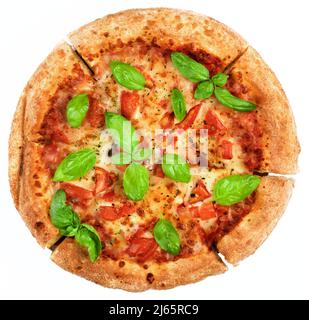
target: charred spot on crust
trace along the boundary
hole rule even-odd
[[[35,223],[34,228],[38,231],[40,231],[44,229],[45,227],[44,223],[40,221],[39,221]]]
[[[38,188],[41,188],[41,183],[40,182],[36,180],[34,183],[34,186]]]
[[[154,275],[152,273],[148,273],[146,278],[149,283],[152,284],[154,280]]]
[[[119,263],[118,264],[120,268],[124,267],[125,266],[125,262],[123,261],[119,261]]]

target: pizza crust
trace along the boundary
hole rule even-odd
[[[42,247],[51,247],[60,237],[59,231],[51,224],[49,213],[49,209],[52,197],[54,193],[50,177],[47,170],[41,160],[41,155],[42,145],[32,142],[28,142],[24,144],[22,169],[19,178],[20,187],[19,194],[19,211],[21,216],[33,235]]]
[[[118,288],[130,291],[143,291],[149,289],[165,289],[172,288],[176,286],[196,282],[208,276],[223,273],[228,269],[216,254],[206,248],[200,254],[172,262],[156,264],[147,262],[147,270],[143,266],[134,262],[126,261],[124,266],[120,267],[119,262],[108,258],[99,257],[95,264],[90,261],[87,251],[78,245],[74,240],[67,238],[60,244],[52,254],[51,258],[57,265],[66,270],[103,286],[113,288]]]
[[[240,94],[240,97],[249,99],[257,104],[257,110],[258,122],[263,132],[262,143],[262,148],[264,155],[260,169],[263,172],[283,174],[295,174],[298,170],[298,166],[297,161],[300,150],[300,146],[297,137],[296,128],[292,111],[287,98],[283,90],[281,85],[275,75],[257,52],[251,46],[231,68],[230,75],[240,77],[239,81],[247,87],[248,92],[244,94]]]
[[[27,95],[27,86],[23,91],[18,103],[14,116],[11,128],[11,131],[9,139],[9,179],[10,189],[14,202],[16,209],[19,209],[19,199],[20,179],[22,163],[23,151],[23,126],[24,112],[26,103]]]
[[[275,176],[270,176],[268,177],[263,177],[257,191],[256,200],[249,214],[245,216],[241,222],[230,232],[221,239],[217,244],[217,248],[220,253],[224,255],[225,259],[230,263],[236,265],[242,260],[255,252],[266,239],[278,222],[286,207],[292,192],[294,181],[291,179]]]
[[[131,44],[135,42],[158,46],[172,50],[176,50],[183,47],[190,48],[191,51],[204,51],[216,57],[220,58],[223,64],[222,69],[226,67],[247,49],[247,42],[239,35],[223,24],[209,17],[188,11],[165,8],[156,8],[152,9],[136,9],[123,11],[118,13],[105,16],[90,23],[69,34],[69,39],[83,58],[97,75],[103,61],[102,57],[105,51],[112,51],[118,48],[122,48],[127,44]]]

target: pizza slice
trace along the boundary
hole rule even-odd
[[[34,74],[25,88],[25,94],[24,130],[23,135],[25,140],[46,143],[56,142],[69,144],[78,142],[88,136],[93,137],[97,133],[96,130],[104,125],[104,110],[100,100],[100,95],[99,90],[94,90],[94,81],[88,69],[69,45],[65,43],[60,43],[46,59]],[[83,108],[77,110],[76,105],[83,103]],[[67,111],[67,105],[71,101],[71,109]],[[86,118],[82,110],[89,111]]]
[[[262,181],[257,191],[256,200],[252,207],[251,211],[227,234],[222,237],[217,244],[217,249],[225,258],[230,263],[237,264],[242,260],[255,252],[266,239],[276,225],[284,211],[290,198],[292,192],[294,181],[287,178],[274,176],[262,177]]]
[[[235,63],[228,72],[229,78],[226,87],[231,93],[240,98],[256,103],[258,107],[254,112],[246,114],[242,117],[238,117],[232,126],[238,131],[237,138],[248,157],[245,161],[252,170],[263,172],[283,174],[294,174],[298,171],[297,162],[297,158],[300,151],[300,147],[297,138],[294,120],[288,100],[279,82],[274,74],[254,49],[251,46]],[[249,129],[247,133],[243,131],[243,127]]]

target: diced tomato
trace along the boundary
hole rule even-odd
[[[165,176],[163,171],[162,168],[163,167],[159,164],[156,164],[154,165],[153,174],[156,176],[161,178],[165,178],[163,177]]]
[[[113,172],[109,172],[102,168],[96,167],[95,170],[95,193],[97,194],[104,191],[106,192],[110,190],[110,189],[117,180],[117,175]]]
[[[128,215],[134,213],[136,210],[136,208],[133,203],[129,202],[125,202],[118,210],[118,213],[120,217]]]
[[[143,262],[151,258],[154,254],[158,246],[156,242],[153,238],[136,238],[131,241],[130,245],[126,251],[131,257],[136,257],[138,261]]]
[[[121,194],[117,194],[113,191],[111,191],[106,193],[101,196],[100,195],[100,199],[101,199],[107,202],[120,201],[124,200],[125,199],[124,196],[120,195]]]
[[[104,108],[97,99],[95,99],[90,96],[89,97],[89,108],[87,112],[87,116],[86,117],[92,127],[97,128],[101,128],[104,126],[105,120],[104,113],[105,115],[105,110]]]
[[[89,206],[91,201],[93,198],[93,193],[90,191],[81,187],[68,183],[60,183],[60,188],[64,189],[65,193],[66,193],[68,202],[72,203],[72,204],[85,208]]]
[[[233,152],[232,148],[233,146],[232,142],[225,140],[223,140],[220,146],[220,152],[223,159],[232,159],[233,157]]]
[[[199,215],[199,207],[193,206],[191,207],[189,207],[189,211],[192,219],[193,216],[194,217],[198,217]]]
[[[120,100],[121,104],[121,114],[126,118],[130,120],[133,118],[139,105],[140,99],[140,98],[137,92],[135,91],[123,91],[121,94]]]
[[[101,206],[97,214],[98,218],[105,219],[103,220],[113,221],[119,218],[118,209],[112,206]]]
[[[133,203],[130,202],[126,202],[124,203],[118,207],[110,206],[101,206],[97,214],[99,219],[101,218],[105,220],[113,221],[122,217],[130,214],[136,211],[136,208]]]
[[[50,168],[55,169],[62,159],[62,155],[59,148],[55,143],[54,143],[43,146],[42,155],[45,162],[47,168]]]
[[[198,211],[199,211],[199,207],[193,206],[188,207],[183,204],[177,206],[177,212],[180,218],[181,219],[185,220],[186,219],[192,219],[192,217],[197,217],[199,216]]]
[[[183,121],[179,123],[176,124],[175,127],[176,128],[185,130],[192,126],[198,114],[201,107],[201,104],[199,104],[190,109],[190,110],[187,114]]]
[[[191,204],[196,203],[200,201],[202,201],[210,197],[211,195],[211,194],[207,189],[203,181],[201,180],[199,180],[196,187],[193,190],[191,195],[193,195],[194,196],[190,198],[189,203]]]
[[[214,136],[223,131],[226,130],[226,129],[222,123],[215,114],[215,113],[210,110],[208,110],[206,114],[205,119],[206,123],[205,128],[208,129],[208,135],[210,136]]]
[[[168,129],[173,127],[174,121],[174,114],[171,112],[166,112],[159,122],[161,128],[164,129]]]
[[[205,220],[217,217],[217,215],[216,211],[212,202],[210,202],[202,205],[199,209],[199,217],[203,220]]]

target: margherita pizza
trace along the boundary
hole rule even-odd
[[[255,50],[243,39],[224,25],[210,18],[189,12],[172,9],[127,10],[97,20],[68,35],[71,43],[60,43],[40,66],[28,83],[20,99],[13,123],[9,146],[10,167],[9,171],[11,190],[17,209],[39,244],[52,250],[52,260],[64,269],[107,287],[136,291],[151,289],[165,289],[200,280],[208,276],[222,273],[227,270],[223,257],[229,263],[235,264],[255,252],[272,230],[285,209],[293,187],[293,180],[283,175],[296,173],[299,148],[293,117],[288,101],[276,77]]]

